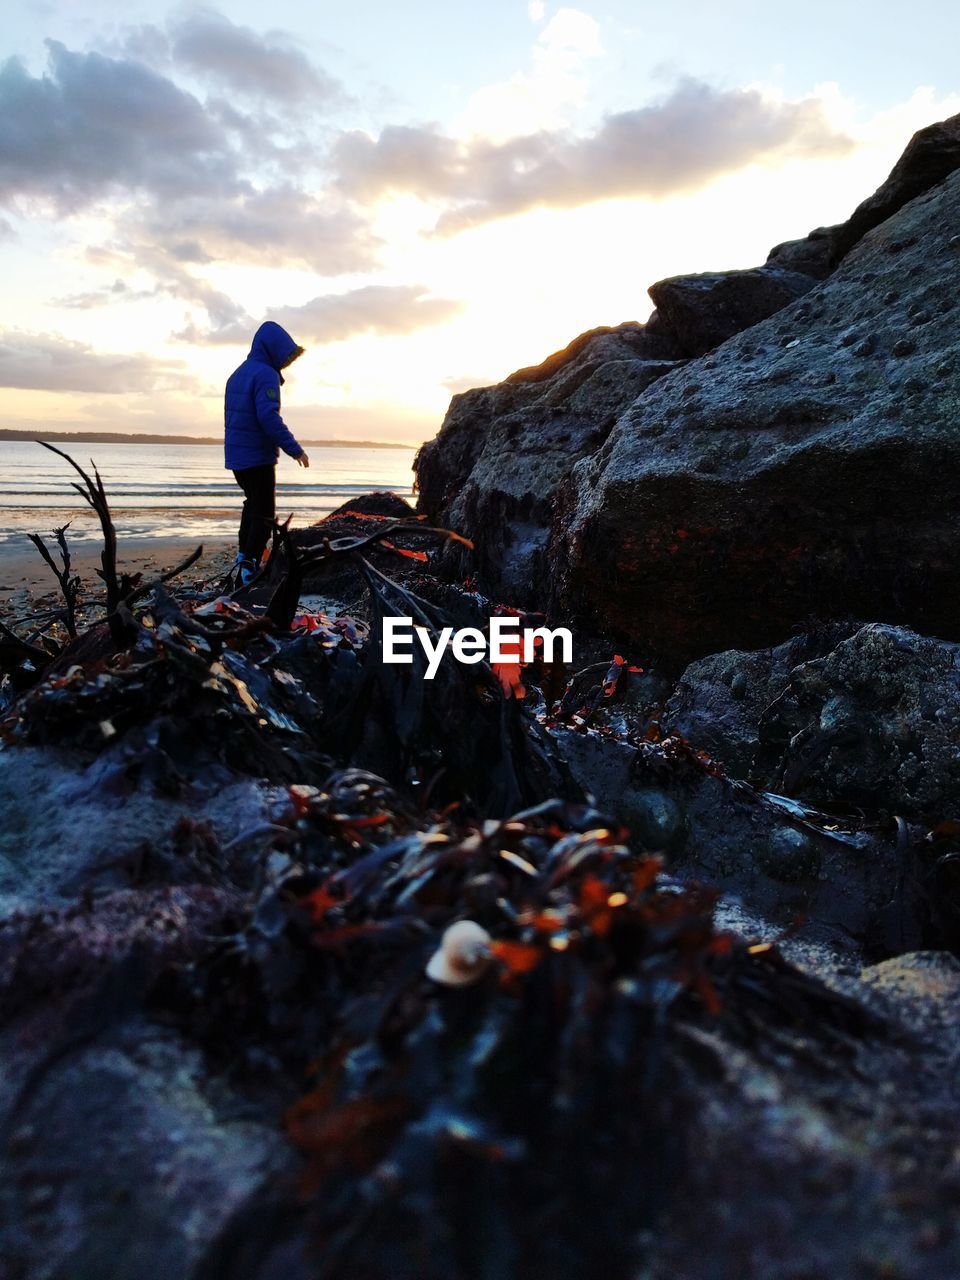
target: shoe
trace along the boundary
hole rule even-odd
[[[257,562],[245,556],[242,553],[237,555],[234,565],[237,575],[237,581],[240,586],[244,586],[248,585],[259,569]]]

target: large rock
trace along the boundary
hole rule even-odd
[[[661,422],[646,429],[642,450],[648,450],[658,428],[669,436],[652,453],[675,450],[678,465],[686,462],[680,442],[705,399],[697,391],[713,374],[713,359],[740,370],[741,380],[722,416],[725,431],[714,442],[720,451],[734,423],[743,428],[733,448],[754,457],[757,427],[769,441],[768,418],[786,415],[782,426],[789,441],[842,412],[836,378],[855,376],[854,398],[874,399],[887,376],[853,359],[875,343],[877,355],[885,355],[874,334],[855,328],[874,317],[884,320],[891,356],[901,362],[889,370],[911,396],[924,373],[891,351],[898,339],[908,343],[927,308],[926,287],[936,288],[936,270],[930,263],[925,287],[899,279],[924,252],[884,261],[884,284],[845,304],[842,290],[831,294],[834,324],[808,293],[865,234],[950,175],[958,164],[960,116],[919,131],[883,186],[842,225],[815,229],[804,239],[785,242],[772,249],[764,266],[750,270],[673,278],[652,287],[659,306],[645,326],[631,324],[588,332],[535,368],[522,369],[499,385],[455,396],[438,437],[422,448],[417,460],[420,510],[437,522],[452,525],[476,541],[476,556],[447,553],[447,565],[456,575],[477,572],[488,591],[534,607],[557,601],[549,589],[546,549],[558,499],[574,464],[603,450],[591,476],[598,476],[609,456],[605,445],[614,420],[638,394],[649,404],[659,396],[660,379],[675,371],[681,356],[702,353],[763,320],[768,325],[759,344],[748,341],[729,355],[714,353],[687,381],[664,384],[684,391],[681,406],[666,392]],[[845,336],[851,344],[846,365],[811,367],[809,349],[785,358],[784,344],[819,331],[823,320],[830,333],[819,346]],[[711,465],[709,447],[691,460],[702,477]],[[785,388],[795,375],[803,381],[789,406]],[[732,635],[725,643],[759,642]],[[561,504],[568,517],[571,507],[569,492]],[[790,557],[794,544],[780,544],[780,551]],[[688,532],[691,521],[682,518],[676,524]]]
[[[832,249],[834,262],[840,260],[867,232],[880,225],[912,200],[936,186],[960,167],[960,114],[918,130],[887,179],[875,193],[862,202],[848,220],[832,231]]]
[[[813,288],[816,283],[816,277],[769,264],[758,268],[672,277],[650,286],[649,293],[668,331],[686,356],[704,355],[734,335],[764,320]]]
[[[769,782],[782,756],[782,742],[779,753],[766,741],[761,741],[761,726],[769,709],[782,697],[796,668],[831,651],[839,641],[846,638],[856,627],[838,625],[811,634],[803,633],[778,646],[750,651],[728,650],[699,659],[686,668],[664,709],[662,723],[667,732],[679,735],[720,763],[733,777]]]
[[[798,273],[821,280],[827,277],[833,269],[833,250],[836,227],[821,227],[812,231],[804,238],[781,243],[773,248],[768,255],[767,265]]]
[[[259,1198],[265,1185],[297,1176],[297,1162],[268,1106],[252,1107],[250,1095],[234,1089],[190,1039],[144,1015],[155,980],[172,966],[180,969],[207,952],[215,936],[233,928],[241,908],[240,896],[210,886],[119,891],[59,909],[0,918],[0,1122],[5,1136],[0,1159],[0,1274],[11,1277],[131,1280],[150,1275],[179,1280],[211,1274],[242,1274],[237,1270],[214,1268],[237,1229],[233,1220],[265,1213]],[[289,1268],[282,1273],[299,1280],[305,1273]]]
[[[727,652],[702,659],[687,668],[664,712],[666,731],[681,734],[695,747],[708,752],[735,776],[748,777],[822,807],[864,810],[872,815],[897,814],[933,823],[960,814],[960,645],[922,636],[902,628],[870,623],[845,636],[843,628],[793,639],[778,647],[751,652]]]
[[[552,515],[552,497],[576,460],[592,454],[602,443],[622,412],[648,385],[677,366],[678,351],[669,340],[634,322],[588,332],[535,368],[522,369],[497,386],[472,390],[454,397],[438,436],[422,447],[415,462],[420,508],[444,525],[476,537],[477,553],[471,564],[514,604],[531,603],[545,568],[544,556]]]
[[[714,356],[676,371],[636,398],[600,451],[573,468],[550,555],[561,600],[568,608],[596,618],[678,664],[725,647],[759,647],[789,635],[813,617],[860,617],[907,624],[922,632],[960,637],[960,599],[954,585],[960,541],[955,515],[960,498],[956,421],[960,403],[960,338],[955,311],[960,285],[960,242],[950,233],[960,217],[960,174],[955,174],[871,232],[830,278],[800,301],[724,345]]]
[[[898,212],[907,203],[941,182],[960,166],[960,115],[919,130],[882,186],[856,209],[846,222],[833,227],[815,229],[804,239],[782,243],[772,249],[764,266],[747,270],[672,277],[650,287],[650,294],[667,329],[687,356],[702,356],[731,337],[776,313],[830,274],[836,265],[868,232]]]

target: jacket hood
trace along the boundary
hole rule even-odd
[[[255,334],[248,358],[263,361],[280,373],[282,367],[300,347],[278,323],[267,321],[261,325]]]

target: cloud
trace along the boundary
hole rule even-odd
[[[347,99],[342,87],[336,79],[317,66],[284,33],[272,32],[261,35],[248,27],[237,25],[224,16],[211,11],[203,11],[189,16],[171,25],[169,50],[174,61],[240,95],[289,105],[306,104],[327,108],[342,104]]]
[[[851,139],[834,129],[819,98],[784,103],[753,89],[722,90],[688,78],[658,103],[606,117],[592,134],[577,135],[567,130],[545,130],[496,142],[476,138],[466,141],[442,134],[434,127],[388,127],[375,139],[358,130],[342,134],[333,148],[339,186],[349,197],[368,202],[397,191],[448,204],[436,230],[449,234],[480,223],[542,207],[571,208],[614,197],[664,198],[700,188],[714,179],[758,161],[843,155],[854,147]]]
[[[135,290],[118,277],[111,285],[96,289],[52,299],[50,305],[67,309],[85,310],[118,303],[140,301],[155,296],[156,290]]]
[[[33,78],[16,57],[0,67],[0,201],[10,204],[25,196],[49,200],[62,212],[71,212],[116,192],[144,191],[161,198],[195,195],[221,196],[233,194],[247,186],[238,175],[236,159],[225,133],[195,96],[143,65],[130,61],[71,51],[58,41],[49,40],[47,74]]]
[[[315,342],[332,342],[363,334],[386,336],[404,335],[445,322],[462,311],[463,303],[457,300],[430,296],[423,285],[368,285],[344,293],[319,296],[301,306],[281,308],[276,314],[277,320],[291,332]]]
[[[369,230],[363,217],[334,196],[321,200],[308,195],[290,183],[281,184],[221,201],[202,197],[179,201],[174,207],[157,208],[137,226],[153,244],[164,246],[179,261],[201,262],[221,259],[249,262],[264,266],[303,265],[325,276],[366,271],[376,265],[380,242]]]
[[[192,383],[181,362],[157,360],[142,354],[125,355],[97,352],[85,344],[54,335],[44,335],[15,331],[0,332],[0,387],[48,391],[111,394],[138,392]]]
[[[302,305],[273,308],[268,316],[283,326],[299,341],[330,343],[361,335],[400,336],[442,323],[461,312],[464,304],[458,300],[431,296],[424,285],[367,285],[339,294],[321,295]],[[249,343],[257,324],[245,317],[242,321],[225,324],[204,334],[192,326],[174,336],[180,340],[199,341],[215,344]]]
[[[197,268],[222,260],[272,267],[301,266],[323,275],[364,272],[376,266],[381,243],[370,231],[364,214],[333,190],[320,199],[303,189],[313,159],[261,109],[249,115],[221,97],[202,101],[136,57],[76,52],[49,40],[46,73],[33,77],[16,58],[0,66],[0,204],[19,212],[31,211],[36,200],[66,215],[94,206],[114,222],[99,259],[122,275],[138,269],[153,273],[158,290],[207,308],[216,327],[244,320],[245,311],[197,276]],[[264,37],[265,62],[258,79],[239,53],[254,59],[256,35],[207,13],[183,21],[173,34],[186,42],[184,59],[212,55],[208,37],[213,29],[223,35],[235,74],[250,74],[263,91],[288,72],[289,94],[331,95],[335,89],[278,36]],[[166,34],[148,26],[128,35],[127,44],[160,60],[171,43]],[[81,295],[73,306],[95,305],[96,299]]]
[[[588,63],[602,54],[599,26],[595,19],[580,10],[565,7],[558,10],[539,32],[531,50],[529,67],[514,74],[506,80],[485,86],[474,93],[452,127],[452,132],[459,136],[475,134],[490,140],[503,140],[521,134],[562,127],[568,123],[570,114],[581,108],[587,100],[589,88],[587,73]]]

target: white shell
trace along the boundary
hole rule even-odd
[[[481,977],[491,962],[490,935],[485,929],[474,921],[464,920],[449,926],[443,935],[440,946],[428,962],[426,973],[433,981],[450,986],[468,985]]]

